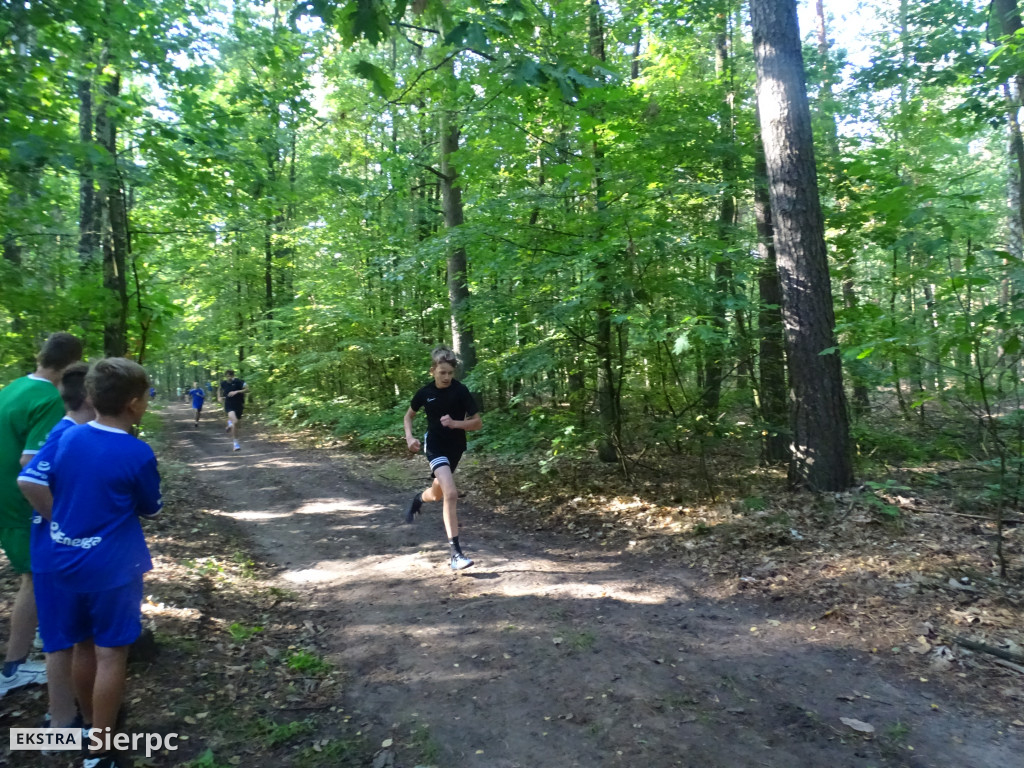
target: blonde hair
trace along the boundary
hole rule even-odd
[[[431,356],[432,361],[431,370],[433,370],[442,363],[446,363],[456,368],[458,364],[457,356],[451,349],[445,346],[439,346],[432,351]]]

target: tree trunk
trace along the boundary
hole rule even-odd
[[[127,214],[117,159],[117,122],[111,113],[119,97],[120,75],[110,69],[109,46],[105,45],[101,60],[100,71],[104,73],[101,85],[101,97],[96,116],[96,140],[107,152],[105,167],[100,175],[100,200],[102,218],[103,285],[112,294],[104,322],[104,353],[108,356],[124,356],[127,350],[127,329],[128,301],[126,268],[129,250]]]
[[[760,413],[763,433],[762,460],[766,465],[782,465],[790,460],[785,368],[785,345],[782,317],[782,291],[773,239],[774,233],[763,145],[758,134],[754,173],[754,198],[760,262],[758,281],[760,310],[758,316]]]
[[[619,457],[620,433],[621,425],[615,392],[612,334],[613,287],[610,272],[612,267],[601,243],[604,237],[604,221],[607,204],[604,197],[603,161],[604,151],[599,141],[595,140],[592,147],[594,167],[594,175],[592,186],[597,224],[595,231],[595,239],[598,243],[598,256],[595,265],[597,296],[595,339],[595,353],[597,357],[597,402],[601,437],[598,444],[598,456],[604,462],[616,462]],[[588,30],[590,55],[601,62],[605,61],[604,31],[602,11],[599,0],[591,0],[589,5]]]
[[[733,149],[735,142],[733,127],[733,94],[730,83],[727,29],[722,29],[716,36],[715,58],[716,78],[724,94],[719,111],[719,143],[722,153],[720,170],[723,186],[717,227],[719,241],[728,244],[732,241],[736,215],[735,187],[737,171]],[[713,421],[717,420],[728,344],[727,308],[732,288],[732,271],[731,252],[727,244],[714,262],[714,288],[712,298],[711,321],[716,333],[706,347],[706,385],[703,391],[703,404],[705,415]],[[723,23],[728,24],[728,17],[723,17]]]
[[[792,454],[789,469],[790,484],[818,491],[840,491],[853,484],[848,418],[839,355],[835,353],[834,314],[818,187],[795,0],[751,0],[751,14],[757,75],[757,98],[765,150],[778,265],[781,280],[791,395]]]
[[[467,316],[470,297],[467,270],[467,252],[460,244],[450,251],[447,266],[447,277],[453,350],[460,358],[462,376],[468,375],[476,366],[476,353],[473,327]],[[464,224],[464,213],[458,171],[451,162],[451,155],[458,150],[460,135],[459,126],[448,111],[443,111],[440,124],[441,172],[441,189],[445,226],[450,231]]]

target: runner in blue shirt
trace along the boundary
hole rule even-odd
[[[83,718],[102,734],[113,731],[122,699],[129,648],[141,632],[141,607],[144,573],[153,567],[139,518],[156,515],[162,507],[156,457],[149,446],[129,433],[146,411],[148,379],[142,366],[123,358],[109,358],[96,362],[85,379],[88,392],[98,415],[95,421],[71,427],[60,437],[53,460],[46,469],[45,483],[29,499],[43,516],[52,509],[49,526],[53,570],[45,588],[35,590],[46,642],[54,653],[77,646],[83,654],[91,650],[95,653],[94,675],[88,680],[75,680]],[[104,752],[90,752],[84,768],[116,768],[112,755]]]
[[[186,394],[192,398],[192,408],[194,412],[194,427],[198,430],[200,416],[202,411],[206,395],[205,391],[199,386],[198,382],[194,381],[193,386]]]

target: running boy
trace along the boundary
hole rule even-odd
[[[95,363],[86,377],[86,388],[98,415],[94,421],[69,428],[61,437],[45,479],[53,509],[49,528],[53,573],[37,593],[45,648],[50,653],[68,652],[74,646],[95,652],[95,662],[89,674],[75,679],[75,686],[84,719],[103,735],[113,732],[123,696],[128,650],[141,633],[141,605],[144,573],[153,567],[138,516],[155,516],[162,507],[156,457],[149,446],[129,433],[146,412],[148,380],[143,367],[125,358],[106,358]],[[82,768],[117,768],[113,756],[107,752],[91,750]],[[37,510],[45,511],[48,499],[32,498]]]
[[[194,427],[198,430],[199,421],[206,395],[205,391],[199,386],[198,382],[194,381],[192,389],[187,392],[187,396],[191,396],[192,400],[192,409],[194,413]]]
[[[37,608],[40,594],[52,594],[53,588],[49,582],[53,568],[51,553],[53,545],[49,533],[49,524],[52,511],[47,483],[48,474],[61,437],[70,427],[93,420],[96,414],[87,396],[85,382],[88,366],[84,363],[76,363],[65,370],[60,383],[60,393],[67,413],[50,432],[45,444],[22,471],[18,479],[18,484],[26,498],[31,501],[39,493],[40,509],[33,504],[30,550],[33,582],[36,587]],[[79,666],[92,664],[93,654],[74,653],[74,669],[71,649],[52,653],[52,644],[48,643],[47,622],[44,614],[40,628],[46,660],[50,723],[59,728],[75,727],[77,715],[72,677]]]
[[[443,501],[443,518],[451,553],[450,566],[452,570],[461,570],[473,565],[473,561],[464,555],[460,547],[457,511],[458,493],[452,476],[466,448],[466,432],[482,429],[482,420],[473,397],[466,386],[453,378],[457,362],[454,352],[446,347],[439,347],[432,351],[431,373],[433,381],[420,389],[414,396],[404,418],[405,437],[410,452],[420,452],[421,442],[413,436],[412,425],[418,409],[424,408],[427,416],[428,428],[422,448],[430,464],[433,481],[430,487],[412,498],[405,509],[405,522],[412,523],[424,502]]]
[[[225,369],[226,378],[220,384],[218,395],[218,401],[223,402],[227,418],[227,426],[225,431],[230,432],[233,442],[233,451],[240,451],[240,446],[238,439],[238,426],[244,410],[245,398],[249,391],[245,382],[235,376],[235,371],[231,369]]]

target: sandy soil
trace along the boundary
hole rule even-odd
[[[172,449],[191,464],[197,484],[210,490],[265,560],[276,564],[280,586],[298,593],[323,653],[346,672],[337,705],[385,746],[374,759],[374,768],[431,765],[473,768],[595,766],[792,767],[899,766],[981,768],[1022,765],[1024,738],[1019,732],[970,708],[934,680],[923,680],[846,644],[842,633],[787,616],[782,603],[719,594],[715,581],[668,556],[654,558],[608,547],[583,548],[577,539],[516,529],[467,497],[460,505],[464,550],[477,564],[459,575],[450,572],[438,505],[427,505],[414,527],[400,524],[408,491],[426,485],[426,465],[419,457],[386,472],[372,461],[279,443],[247,426],[239,454],[213,417],[194,431],[185,405],[172,405],[164,411]],[[860,734],[840,718],[868,723],[875,733]]]

